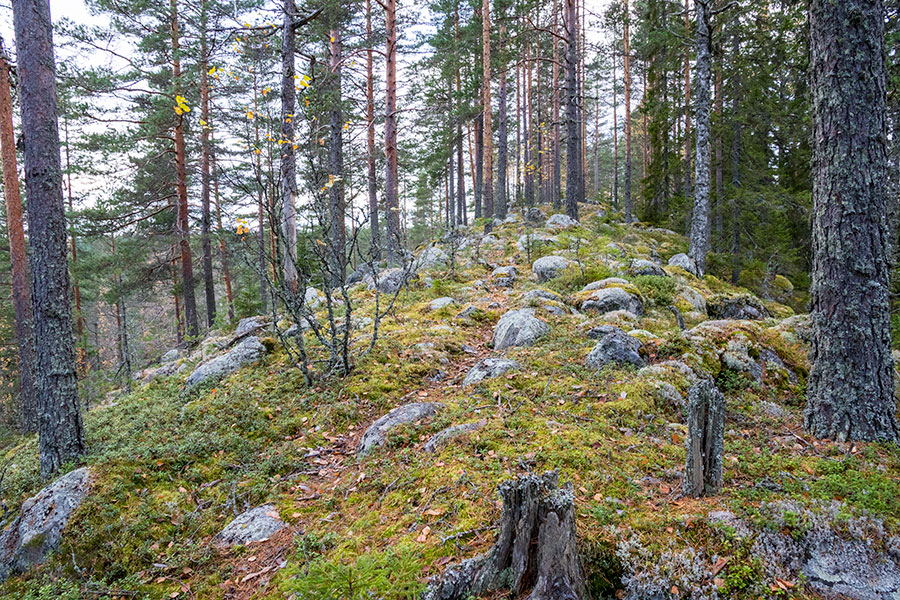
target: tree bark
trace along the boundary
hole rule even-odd
[[[38,431],[38,410],[35,386],[35,363],[32,300],[28,269],[19,181],[18,177],[10,84],[10,69],[4,49],[0,49],[0,154],[2,154],[3,186],[7,212],[6,216],[10,250],[12,299],[14,308],[20,387],[19,391],[23,433],[33,433]]]
[[[63,202],[55,70],[49,2],[45,0],[14,0],[12,4],[18,55],[18,70],[23,132],[29,239],[31,250],[32,300],[34,323],[36,392],[37,396],[40,464],[42,476],[47,477],[54,473],[65,463],[79,459],[85,450],[79,401],[70,302],[70,288],[66,242],[66,221]]]
[[[397,42],[396,19],[396,0],[385,0],[386,49],[385,126],[385,147],[386,165],[385,188],[386,231],[389,263],[399,262],[401,255],[401,237],[398,187],[398,172],[396,102],[397,87],[396,82],[396,46]]]
[[[688,394],[688,414],[687,418],[688,432],[686,439],[686,462],[684,486],[685,495],[695,497],[715,495],[721,491],[723,484],[724,421],[725,411],[724,397],[712,381],[703,380],[690,387]]]
[[[212,134],[211,137],[211,143],[210,162],[214,196],[214,200],[217,218],[217,229],[219,244],[220,257],[228,307],[229,320],[234,320],[235,316],[232,282],[228,258],[228,254],[222,222],[222,210],[221,210],[215,154],[215,150],[212,147]]]
[[[731,114],[732,124],[732,146],[731,150],[732,168],[732,187],[730,204],[732,236],[731,251],[732,264],[731,283],[737,285],[739,281],[741,268],[740,247],[741,238],[740,227],[740,196],[741,180],[740,163],[742,128],[739,111],[742,88],[740,69],[734,69]],[[732,36],[732,49],[733,59],[736,65],[740,52],[740,41],[737,31]]]
[[[216,318],[216,306],[210,234],[211,225],[210,194],[211,173],[210,168],[210,134],[208,59],[207,26],[207,2],[204,0],[201,4],[200,33],[200,63],[199,67],[200,83],[201,118],[205,125],[201,123],[201,153],[200,157],[201,177],[201,204],[202,208],[201,229],[201,244],[207,320],[207,327],[212,328]]]
[[[330,101],[330,138],[329,155],[331,188],[329,205],[332,273],[334,288],[343,285],[346,267],[346,241],[345,218],[346,212],[343,176],[343,153],[342,86],[341,77],[342,43],[340,30],[332,29],[330,36],[330,62],[332,97]]]
[[[574,497],[570,486],[559,488],[557,474],[549,471],[542,476],[530,474],[502,483],[499,492],[504,501],[498,535],[492,549],[485,554],[450,567],[439,577],[429,583],[422,600],[462,600],[505,589],[517,597],[528,593],[527,600],[580,600],[587,597],[575,540]]]
[[[811,0],[809,10],[814,146],[813,177],[813,261],[811,299],[813,334],[805,423],[810,432],[817,437],[841,440],[896,440],[900,437],[894,392],[894,364],[891,353],[889,298],[891,267],[889,253],[891,242],[888,172],[884,43],[884,8],[882,0]]]
[[[482,85],[483,121],[483,179],[482,183],[483,209],[485,220],[485,232],[492,231],[494,212],[493,181],[492,113],[491,90],[491,59],[490,36],[490,0],[483,0],[482,7],[482,56],[483,62]]]
[[[578,7],[577,0],[566,0],[566,16],[565,23],[567,44],[566,61],[566,85],[567,95],[566,99],[567,143],[566,214],[573,219],[578,220],[578,203],[584,201],[583,174],[583,162],[580,154],[582,147],[580,136],[581,132],[581,122],[579,108],[579,90],[577,73],[579,64],[578,41]]]
[[[78,259],[77,242],[74,230],[69,234],[72,265],[70,270],[72,278],[73,295],[75,303],[76,362],[76,373],[79,378],[84,376],[87,370],[86,353],[87,340],[85,334],[85,324],[82,309],[81,289],[77,275],[77,265]],[[71,173],[70,150],[68,131],[68,118],[64,115],[66,187],[68,206],[70,212],[74,210]]]
[[[706,256],[710,249],[710,208],[709,203],[710,181],[710,150],[709,146],[710,120],[711,37],[710,28],[710,0],[695,0],[697,19],[696,49],[697,53],[696,68],[696,80],[697,86],[695,104],[696,145],[694,201],[691,222],[691,230],[689,256],[695,263],[698,275],[702,277],[706,270]]]
[[[377,193],[376,162],[375,153],[374,82],[374,71],[373,50],[374,42],[372,34],[372,15],[371,0],[366,0],[366,32],[367,46],[366,55],[367,59],[366,98],[367,138],[367,186],[371,239],[375,260],[380,259],[383,251],[379,221],[379,211]]]
[[[634,221],[632,214],[632,172],[631,149],[632,135],[631,96],[631,87],[632,83],[631,74],[630,39],[630,22],[629,1],[625,0],[624,7],[623,41],[624,51],[624,99],[625,121],[625,148],[624,198],[625,222],[630,224]]]
[[[295,294],[298,290],[296,208],[296,198],[298,194],[296,178],[295,133],[294,125],[296,101],[295,62],[295,43],[294,16],[296,9],[294,0],[284,0],[283,10],[282,43],[281,116],[280,172],[282,199],[282,253],[284,282],[286,290]]]
[[[484,173],[484,157],[483,112],[477,118],[475,124],[475,178],[474,201],[474,218],[479,220],[483,215],[483,208],[482,204],[484,183],[483,179]]]
[[[507,74],[507,63],[504,59],[500,65],[498,97],[498,157],[497,184],[494,215],[499,224],[507,217],[508,208],[507,187],[508,155],[508,122],[507,107],[508,97]],[[500,48],[504,47],[507,30],[505,16],[501,9],[500,19],[499,42]]]
[[[616,59],[615,50],[613,50],[612,57],[613,72],[612,77],[613,123],[612,121],[613,143],[613,194],[612,192],[613,207],[618,209],[619,203],[619,162],[618,139],[617,98],[616,75]]]
[[[560,121],[561,117],[560,110],[561,106],[560,97],[559,74],[559,41],[555,36],[552,40],[553,47],[552,54],[552,109],[553,113],[552,120],[553,141],[552,158],[553,164],[552,187],[551,192],[553,209],[558,210],[561,206],[561,198],[562,194],[561,183],[561,134]],[[558,24],[560,8],[559,0],[553,0],[552,10],[553,14],[553,31],[558,34]]]
[[[690,115],[691,107],[691,98],[690,55],[689,48],[686,47],[684,58],[684,96],[685,100],[684,109],[684,198],[689,201],[691,194],[691,123]],[[686,34],[689,38],[690,32],[689,0],[684,0],[685,7],[684,12],[684,17]]]

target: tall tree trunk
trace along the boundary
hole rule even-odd
[[[201,229],[201,242],[207,321],[207,326],[212,329],[216,316],[216,306],[210,234],[211,223],[210,204],[210,138],[209,92],[208,69],[207,24],[207,1],[201,2],[200,35],[200,63],[199,67],[200,83],[201,120],[207,125],[201,125],[201,153],[200,157],[201,177],[201,204],[202,208]]]
[[[296,162],[294,138],[295,132],[294,124],[296,100],[295,63],[295,43],[294,16],[296,9],[294,0],[284,0],[283,10],[282,45],[281,120],[280,170],[282,205],[282,235],[283,271],[285,288],[295,294],[298,290],[296,209],[296,198],[298,194],[296,178]]]
[[[379,214],[377,190],[375,144],[374,89],[374,70],[373,51],[374,41],[372,33],[372,17],[371,0],[366,0],[366,26],[367,46],[366,55],[367,59],[366,100],[367,134],[367,188],[372,246],[374,250],[374,258],[379,260],[383,251],[379,221]]]
[[[523,76],[526,94],[523,106],[523,114],[524,166],[524,172],[525,202],[528,207],[533,207],[535,202],[534,191],[534,182],[533,145],[534,136],[533,125],[532,86],[532,79],[533,61],[531,60],[532,46],[526,41],[525,46],[525,58],[523,66],[526,70]]]
[[[330,172],[329,179],[333,178],[330,193],[329,212],[330,220],[331,254],[333,283],[336,288],[343,284],[346,267],[346,241],[345,220],[346,212],[343,177],[343,143],[342,132],[343,128],[342,107],[342,86],[341,79],[342,41],[340,29],[332,29],[330,35],[330,67],[332,82],[332,97],[330,103],[330,139],[329,154]]]
[[[507,75],[507,63],[505,58],[500,65],[498,99],[498,154],[497,187],[494,214],[499,224],[506,218],[508,209],[507,188],[508,154],[508,123],[507,106],[508,98]],[[501,10],[500,17],[499,44],[502,49],[505,43],[507,30],[505,16]]]
[[[212,146],[212,134],[211,137],[211,148],[210,155],[211,175],[213,184],[214,200],[217,218],[217,232],[218,236],[220,257],[228,307],[229,320],[234,320],[235,316],[232,282],[228,258],[228,254],[222,222],[222,212],[220,204],[220,199],[215,154],[215,150]]]
[[[715,133],[715,153],[716,157],[715,172],[716,197],[715,208],[715,226],[717,246],[721,244],[723,232],[723,212],[724,194],[723,171],[723,147],[722,128],[723,106],[723,82],[721,46],[717,46],[718,50],[718,57],[715,82],[715,110],[717,117],[717,127]]]
[[[179,346],[184,340],[184,326],[181,308],[180,298],[178,292],[179,285],[177,263],[178,259],[177,250],[178,246],[172,246],[172,252],[173,256],[171,265],[173,302],[175,311],[176,341]],[[117,316],[117,322],[120,327],[120,321],[121,317],[118,304],[116,304]],[[119,358],[120,364],[124,360],[120,353]]]
[[[458,206],[457,215],[458,222],[464,224],[468,223],[463,155],[463,145],[462,122],[461,117],[458,115],[456,119],[456,136],[457,170]],[[455,5],[454,26],[454,48],[459,52],[459,1],[457,0]],[[455,77],[456,95],[458,102],[461,97],[461,78],[459,70],[457,68]]]
[[[482,85],[483,120],[483,209],[485,220],[485,232],[492,231],[494,212],[493,181],[492,114],[491,89],[491,60],[490,37],[490,0],[483,0],[482,9],[482,56],[483,60]]]
[[[76,362],[76,372],[78,377],[83,377],[87,369],[86,352],[87,340],[85,334],[85,325],[82,308],[81,290],[77,274],[77,264],[78,260],[77,241],[73,228],[69,236],[70,240],[71,260],[72,264],[70,270],[72,278],[73,295],[75,303]],[[69,137],[68,132],[68,118],[64,115],[66,188],[69,212],[74,211],[71,170]]]
[[[573,219],[578,220],[578,203],[584,201],[583,192],[583,165],[580,154],[581,150],[581,142],[580,138],[581,126],[579,108],[579,93],[577,72],[579,63],[578,46],[578,7],[577,0],[566,0],[566,14],[565,23],[567,44],[566,61],[566,84],[567,155],[566,214]]]
[[[685,199],[689,201],[691,194],[691,92],[690,61],[690,51],[686,46],[684,58],[684,168],[684,193]],[[690,31],[689,0],[684,0],[685,4],[684,16],[686,35],[690,36]]]
[[[477,116],[475,124],[475,170],[474,209],[474,218],[479,220],[483,215],[483,208],[482,203],[483,193],[484,157],[483,112]]]
[[[22,428],[25,433],[38,432],[38,410],[35,386],[35,365],[32,298],[29,277],[17,165],[10,85],[10,71],[5,49],[0,48],[0,152],[2,156],[3,186],[7,212],[6,217],[10,249],[12,298],[14,309],[20,386],[19,392],[22,415]]]
[[[195,298],[192,254],[190,246],[186,159],[186,152],[183,114],[176,114],[174,138],[177,203],[176,230],[181,260],[182,280],[182,290],[184,302],[184,312],[187,336],[198,338],[199,328]],[[177,96],[181,94],[181,58],[179,24],[176,0],[170,0],[170,38],[171,42],[174,92]]]
[[[66,242],[66,219],[63,205],[55,70],[49,0],[13,0],[14,26],[17,45],[25,166],[25,178],[31,259],[32,303],[34,322],[36,392],[38,413],[40,463],[42,476],[46,477],[54,473],[65,463],[79,459],[85,450],[79,401],[70,302],[70,288]]]
[[[385,96],[386,100],[385,119],[385,146],[386,166],[385,189],[386,229],[389,262],[398,262],[401,255],[401,236],[399,206],[397,141],[396,100],[397,87],[396,80],[396,47],[397,43],[396,18],[396,0],[385,0],[386,52],[386,79]]]
[[[553,172],[552,183],[552,204],[555,211],[561,207],[561,158],[560,105],[559,64],[559,39],[552,37],[552,85],[553,89],[552,100],[552,108],[553,114],[552,119],[553,135],[552,166]],[[553,34],[559,34],[559,20],[560,4],[559,0],[553,0],[552,8],[553,14]]]
[[[811,0],[809,12],[811,89],[814,133],[813,188],[813,264],[811,294],[813,337],[810,352],[812,366],[807,389],[806,427],[819,438],[896,441],[900,436],[894,387],[894,363],[891,353],[889,297],[890,279],[891,215],[888,174],[885,65],[884,58],[884,8],[882,0]]]
[[[631,86],[632,82],[631,73],[630,38],[630,22],[629,1],[625,0],[624,7],[623,41],[624,51],[624,99],[625,121],[625,170],[624,195],[625,223],[633,223],[632,208],[632,169],[631,150],[632,134],[631,97]]]
[[[613,118],[612,128],[613,132],[613,192],[612,197],[613,203],[613,207],[617,209],[619,205],[619,162],[618,137],[617,100],[616,59],[615,50],[613,50],[612,63],[613,67],[612,80]]]
[[[710,30],[710,0],[695,0],[695,7],[697,15],[697,32],[696,45],[697,49],[696,72],[697,89],[695,103],[696,143],[694,204],[692,214],[689,256],[695,262],[698,274],[702,276],[706,270],[706,256],[710,249],[710,208],[709,203],[710,181],[710,150],[709,146],[710,120],[711,35]]]
[[[740,223],[740,193],[741,183],[740,160],[742,129],[739,112],[742,89],[740,69],[736,69],[733,78],[732,105],[732,146],[731,150],[732,168],[732,186],[730,206],[731,210],[732,241],[731,246],[732,267],[731,280],[733,284],[738,285],[741,269],[740,244],[741,240]],[[732,48],[733,60],[737,66],[740,49],[739,35],[736,31],[732,36]]]

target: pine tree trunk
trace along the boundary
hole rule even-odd
[[[485,219],[485,232],[491,231],[493,223],[494,211],[493,184],[492,110],[491,93],[491,60],[490,37],[490,0],[483,0],[482,9],[482,57],[483,63],[482,92],[483,114],[483,147],[482,151],[483,163],[483,179],[482,183],[483,205],[483,211]]]
[[[396,104],[397,85],[396,80],[396,48],[397,42],[396,19],[396,0],[385,0],[386,51],[385,124],[385,147],[386,165],[385,188],[386,231],[389,263],[399,262],[401,255],[401,236],[399,206]]]
[[[552,156],[553,182],[551,191],[553,210],[558,210],[561,206],[562,195],[561,184],[561,133],[560,122],[561,116],[560,111],[561,107],[559,77],[559,40],[555,37],[551,39],[553,47],[552,54],[552,112],[553,143]],[[553,0],[552,10],[553,14],[553,30],[555,34],[559,34],[559,20],[560,4],[559,0]]]
[[[374,89],[374,74],[372,20],[371,0],[366,0],[366,32],[367,46],[366,55],[367,59],[366,98],[367,140],[367,189],[372,247],[375,249],[374,258],[378,259],[382,256],[383,248],[379,220],[379,211],[377,193],[375,145]]]
[[[234,321],[235,315],[232,282],[228,258],[228,254],[222,222],[222,210],[221,210],[215,154],[215,149],[211,147],[210,160],[212,180],[213,184],[214,200],[217,218],[217,227],[220,257],[228,307],[229,320]]]
[[[884,40],[884,8],[882,0],[811,0],[809,12],[814,143],[813,180],[813,261],[811,297],[813,336],[810,352],[812,366],[807,389],[806,427],[817,437],[841,440],[897,440],[900,435],[894,391],[894,364],[891,353],[889,300],[891,267],[889,253],[891,242],[888,174]]]
[[[5,50],[0,50],[0,152],[2,156],[3,186],[7,212],[6,217],[10,250],[12,299],[14,308],[16,337],[18,351],[19,391],[23,433],[31,433],[38,431],[38,410],[35,386],[35,365],[32,300],[25,243],[23,219],[17,164],[10,86],[10,72]]]
[[[329,211],[331,247],[331,267],[334,287],[339,287],[344,281],[346,265],[346,242],[345,219],[346,212],[343,176],[343,140],[342,136],[343,124],[341,103],[342,99],[341,67],[342,51],[341,31],[333,29],[330,35],[330,63],[332,95],[330,102],[330,135],[329,158],[330,170],[329,179],[333,178],[330,194]]]
[[[566,0],[566,16],[565,23],[567,43],[566,60],[566,89],[567,153],[566,214],[573,219],[578,220],[578,203],[584,201],[583,192],[583,165],[580,154],[581,148],[580,132],[581,128],[579,109],[578,79],[577,72],[579,63],[578,44],[578,17],[577,0]]]
[[[18,68],[25,164],[25,178],[31,259],[32,303],[34,322],[36,392],[38,410],[40,463],[42,476],[46,477],[54,473],[66,462],[77,460],[85,451],[82,423],[79,402],[70,300],[70,287],[66,242],[66,222],[63,202],[55,70],[49,2],[45,0],[14,0],[12,4],[18,56]]]
[[[508,154],[508,123],[507,106],[508,98],[507,75],[507,64],[505,60],[500,64],[498,98],[498,157],[497,184],[495,204],[495,217],[499,224],[506,218],[508,209],[507,186]],[[499,45],[503,49],[506,39],[506,22],[505,15],[502,11],[500,15]]]
[[[70,233],[71,266],[70,270],[72,279],[73,294],[75,305],[76,361],[76,373],[79,378],[83,377],[87,370],[86,352],[87,342],[85,331],[85,325],[82,307],[81,289],[77,275],[77,266],[78,258],[76,237],[73,229]],[[69,137],[68,132],[68,120],[64,113],[65,154],[66,188],[69,212],[74,211],[74,204],[72,186]]]
[[[192,338],[198,338],[199,328],[195,298],[192,254],[190,245],[186,158],[183,114],[177,114],[174,129],[174,141],[177,201],[176,216],[176,231],[181,261],[182,279],[182,291],[184,302],[184,313],[187,335]],[[179,25],[176,0],[170,0],[170,30],[174,91],[177,96],[181,94],[181,57]]]
[[[733,77],[732,108],[732,146],[731,150],[732,168],[732,186],[730,206],[731,210],[731,218],[732,240],[730,252],[732,259],[731,283],[737,285],[739,281],[741,268],[740,249],[741,236],[740,229],[740,194],[741,182],[740,163],[742,128],[739,114],[742,85],[740,72],[737,68]],[[736,31],[732,36],[732,48],[733,60],[737,65],[740,49],[740,40]]]
[[[631,86],[632,82],[631,75],[630,36],[630,21],[629,0],[625,0],[624,7],[623,43],[624,47],[624,99],[625,121],[625,138],[624,197],[625,223],[633,223],[632,188],[631,134],[632,130],[631,101]]]
[[[710,0],[695,0],[695,7],[697,15],[697,31],[696,46],[697,50],[696,71],[696,79],[697,87],[695,104],[696,138],[695,177],[695,191],[691,223],[691,230],[689,255],[696,265],[698,274],[702,276],[706,270],[706,256],[710,249],[710,208],[709,203],[710,181],[710,150],[709,146],[710,120],[711,35],[710,30]]]
[[[479,220],[483,215],[483,211],[482,200],[483,196],[484,154],[483,117],[483,113],[477,117],[475,124],[475,178],[474,201],[474,218]]]
[[[717,117],[717,126],[715,134],[715,182],[716,187],[715,202],[715,226],[717,246],[721,246],[723,233],[723,208],[724,198],[723,165],[724,157],[722,131],[723,103],[723,81],[721,49],[718,54],[715,84],[715,110]]]
[[[612,61],[613,68],[612,79],[613,123],[612,121],[613,143],[613,191],[612,195],[613,207],[618,209],[619,205],[619,162],[618,139],[618,124],[617,113],[618,107],[617,102],[616,59],[615,50],[613,50]]]
[[[293,293],[298,292],[296,208],[296,199],[298,194],[296,178],[296,162],[294,138],[294,118],[296,103],[295,58],[294,59],[295,45],[294,16],[296,9],[294,0],[284,0],[283,11],[282,44],[281,115],[280,171],[282,204],[282,243],[284,284],[286,289]]]
[[[201,153],[200,157],[201,177],[201,204],[202,208],[201,227],[201,242],[207,321],[207,327],[212,328],[216,318],[216,306],[210,234],[211,225],[210,194],[211,173],[210,168],[210,152],[209,125],[201,125]],[[208,61],[207,36],[207,2],[203,0],[201,4],[200,45],[200,63],[199,67],[200,83],[201,118],[204,123],[210,123],[209,102]]]

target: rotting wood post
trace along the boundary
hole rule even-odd
[[[687,418],[688,432],[686,443],[687,452],[684,485],[684,495],[695,497],[714,495],[720,492],[723,484],[724,409],[724,397],[711,380],[703,380],[693,385],[688,392],[688,414]]]
[[[574,495],[570,486],[559,488],[557,472],[548,472],[541,476],[530,474],[502,483],[499,490],[503,503],[500,526],[495,544],[487,553],[452,566],[431,582],[422,596],[422,600],[461,600],[500,590],[510,590],[515,598],[527,594],[527,600],[580,600],[587,598],[575,541]]]

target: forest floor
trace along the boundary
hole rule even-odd
[[[666,259],[686,249],[686,239],[672,232],[613,222],[596,206],[585,208],[579,226],[555,232],[517,218],[496,228],[497,240],[471,245],[460,253],[453,282],[446,266],[423,272],[401,291],[373,352],[358,359],[351,374],[305,387],[303,376],[277,345],[262,361],[186,396],[181,392],[186,372],[144,383],[85,414],[87,463],[95,476],[91,492],[69,521],[60,548],[44,564],[0,585],[0,598],[343,599],[418,597],[428,580],[451,564],[489,549],[500,514],[498,484],[521,474],[554,470],[574,488],[580,553],[593,598],[819,598],[844,592],[811,564],[821,543],[900,561],[900,452],[896,445],[815,441],[803,431],[807,321],[787,305],[803,303],[782,279],[775,283],[782,305],[708,275],[701,280],[678,267],[666,266],[662,275],[636,275],[633,259]],[[685,460],[685,393],[695,375],[713,378],[726,397],[725,488],[715,497],[692,499],[680,494]],[[9,464],[2,482],[2,498],[10,513],[45,484],[39,479],[35,437],[9,439],[1,451]],[[270,502],[289,527],[262,542],[221,550],[211,540],[237,513]],[[587,331],[611,323],[641,339],[647,369],[618,365],[592,370],[583,361],[596,342]],[[409,402],[441,402],[444,408],[432,417],[390,431],[385,445],[360,458],[355,447],[369,424],[392,409]],[[551,330],[532,346],[495,351],[491,343],[495,323],[505,311],[528,306]],[[626,279],[618,285],[643,300],[644,314],[579,312],[586,284],[614,276]],[[522,368],[463,388],[461,378],[481,358],[502,355],[520,362]],[[773,316],[760,320],[712,320],[713,307],[735,298],[765,308]],[[530,266],[541,254],[561,253],[573,263],[560,276],[538,285]],[[486,424],[430,453],[422,450],[427,439],[448,426],[482,420]],[[557,237],[534,252],[519,251],[515,241],[528,231]],[[512,288],[494,286],[491,268],[515,264],[519,274]],[[374,293],[363,284],[352,291],[360,315],[370,313]],[[535,288],[557,293],[563,302],[523,299]],[[429,311],[430,300],[450,296],[456,303]],[[687,331],[680,331],[669,305],[684,313]],[[471,303],[481,307],[465,319],[457,315]],[[364,347],[368,340],[363,329],[354,347]]]

